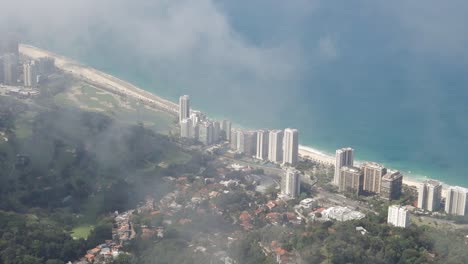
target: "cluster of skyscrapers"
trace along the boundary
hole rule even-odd
[[[41,58],[37,60],[21,60],[19,53],[19,45],[17,40],[8,39],[0,41],[0,83],[12,86],[22,85],[26,87],[34,87],[44,78],[51,74],[55,69],[55,62],[53,58]]]
[[[402,174],[398,171],[390,171],[380,164],[372,162],[365,162],[358,167],[354,165],[354,150],[351,148],[343,148],[336,151],[335,162],[335,172],[333,182],[338,187],[340,192],[352,192],[358,195],[365,193],[372,194],[378,194],[383,198],[389,200],[393,200],[400,199],[403,179]]]
[[[232,150],[250,157],[255,157],[257,159],[285,165],[296,165],[298,160],[299,153],[299,145],[298,130],[290,128],[283,130],[254,130],[232,129],[230,121],[224,120],[221,122],[207,119],[206,115],[198,111],[194,111],[190,109],[190,100],[189,96],[185,95],[179,98],[179,108],[180,134],[182,138],[190,138],[198,141],[206,145],[211,145],[223,141],[228,141]]]
[[[442,201],[442,185],[440,182],[433,180],[427,180],[420,184],[418,191],[418,202],[417,206],[424,210],[433,212],[437,211],[441,209]],[[445,202],[445,212],[448,214],[458,215],[463,216],[467,214],[468,208],[468,189],[462,187],[456,186],[450,186],[447,190]]]

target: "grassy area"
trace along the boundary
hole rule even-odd
[[[97,111],[118,119],[119,121],[130,125],[138,123],[143,123],[146,127],[161,133],[168,134],[172,127],[174,118],[168,114],[140,104],[135,99],[129,98],[122,98],[118,96],[83,83],[56,95],[55,94],[54,100],[56,104],[65,107],[77,107],[87,111]]]
[[[79,238],[87,239],[87,238],[94,227],[95,226],[89,225],[81,225],[83,226],[78,226],[72,229],[71,234],[71,235],[73,238],[74,239],[81,239]]]

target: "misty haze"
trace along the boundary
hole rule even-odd
[[[410,263],[468,263],[468,125],[466,121],[468,93],[468,56],[467,1],[393,1],[255,0],[251,1],[203,0],[128,0],[74,1],[52,0],[0,0],[0,263],[11,264],[137,264]]]

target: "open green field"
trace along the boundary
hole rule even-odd
[[[79,238],[87,239],[87,238],[92,230],[93,230],[94,226],[90,225],[80,225],[82,226],[78,226],[72,229],[71,234],[71,235],[73,238],[74,239],[81,239]]]
[[[174,117],[164,112],[156,110],[141,104],[133,98],[125,98],[97,88],[84,83],[78,83],[63,92],[59,93],[54,96],[54,102],[58,105],[64,107],[77,107],[87,111],[94,111],[106,114],[117,119],[121,122],[128,124],[142,123],[146,127],[163,134],[168,134],[174,125]]]

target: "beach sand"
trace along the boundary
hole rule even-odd
[[[90,67],[81,64],[71,59],[65,57],[30,45],[20,44],[20,52],[28,57],[35,59],[43,57],[50,57],[55,59],[55,63],[57,68],[72,75],[77,78],[91,83],[96,86],[100,87],[113,92],[135,98],[148,105],[154,106],[171,114],[176,115],[178,112],[178,105],[175,103],[148,92],[129,83],[110,75]],[[335,161],[334,156],[308,146],[299,145],[299,155],[304,158],[307,158],[325,164],[333,165]],[[409,186],[416,187],[420,185],[421,181],[404,175],[403,183]]]

